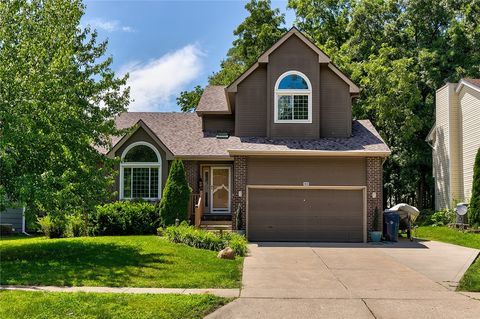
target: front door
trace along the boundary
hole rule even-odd
[[[230,190],[231,186],[230,179],[230,167],[217,167],[213,166],[215,167],[211,167],[211,176],[210,191],[211,201],[210,199],[212,213],[230,213]]]

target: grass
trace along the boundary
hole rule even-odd
[[[153,236],[113,236],[109,237],[91,237],[60,239],[49,239],[44,237],[28,238],[3,238],[0,242],[1,270],[0,285],[40,285],[73,286],[150,287],[207,288],[235,288],[240,287],[243,258],[232,260],[217,259],[216,252],[171,243],[161,237]]]
[[[231,300],[210,295],[166,295],[87,293],[57,293],[14,291],[0,291],[0,318],[9,319],[27,318],[32,319],[50,319],[79,318],[83,319],[96,318],[108,319],[113,318],[117,319],[130,318],[164,318],[181,319],[202,318],[213,311]]]
[[[468,233],[445,227],[428,227],[426,226],[417,228],[417,237],[429,240],[434,240],[477,249],[480,249],[480,234]],[[471,265],[460,282],[457,290],[480,292],[480,258],[477,258],[475,262]]]

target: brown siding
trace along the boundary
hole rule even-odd
[[[248,163],[247,184],[252,185],[303,185],[303,182],[309,182],[311,186],[366,186],[366,163],[364,158],[285,158],[263,157],[248,157]]]
[[[233,115],[202,115],[203,125],[203,130],[210,132],[224,132],[233,133],[235,126],[235,121]]]
[[[349,92],[349,86],[326,65],[322,65],[320,68],[320,96],[321,102],[320,123],[320,131],[321,137],[349,137],[351,133],[352,110],[350,93]]]
[[[143,128],[140,128],[116,151],[115,156],[120,157],[125,149],[131,144],[137,142],[147,142],[153,145],[157,149],[161,156],[162,160],[161,166],[162,168],[162,194],[164,185],[165,187],[166,180],[168,176],[168,163],[166,157],[166,153],[164,149],[153,140],[150,136]],[[119,189],[119,173],[116,178],[115,185],[115,189],[118,193]],[[115,168],[119,171],[119,165]],[[118,199],[118,195],[117,193],[116,199]]]
[[[235,104],[235,135],[240,136],[266,136],[267,114],[267,109],[266,94],[267,90],[266,85],[266,69],[261,67],[248,76],[245,80],[239,84]]]
[[[302,41],[296,36],[292,36],[269,56],[267,83],[267,90],[265,94],[268,94],[269,116],[268,114],[269,129],[266,136],[273,137],[319,138],[320,111],[319,85],[320,71],[318,61],[318,55]],[[312,84],[312,123],[305,124],[303,123],[274,123],[274,98],[275,100],[274,90],[275,84],[279,76],[286,72],[292,70],[299,71],[306,75]]]

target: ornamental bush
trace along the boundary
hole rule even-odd
[[[162,225],[173,225],[177,218],[181,221],[187,220],[188,216],[188,206],[191,190],[190,186],[188,184],[183,163],[181,160],[176,160],[172,163],[163,193],[159,208]]]
[[[159,224],[159,217],[156,205],[142,201],[119,201],[97,206],[93,215],[90,219],[91,231],[94,235],[130,235],[155,234]]]
[[[447,209],[447,208],[440,211],[438,211],[434,213],[430,216],[430,220],[429,224],[433,226],[445,226],[455,221],[455,211],[452,209]]]
[[[480,225],[480,148],[477,152],[474,165],[474,170],[472,187],[471,196],[468,212],[468,221],[470,225]]]
[[[238,256],[244,256],[247,252],[247,242],[244,236],[232,232],[216,233],[199,229],[198,229],[183,222],[180,226],[170,226],[166,228],[165,235],[168,240],[174,243],[182,243],[197,248],[219,251],[229,246]]]
[[[50,238],[78,237],[86,234],[85,233],[85,222],[80,213],[76,212],[71,214],[49,214],[36,220],[40,228],[44,235]]]

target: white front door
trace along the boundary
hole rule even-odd
[[[230,213],[230,192],[231,188],[230,167],[211,167],[211,174],[210,191],[211,201],[210,199],[212,213]]]

